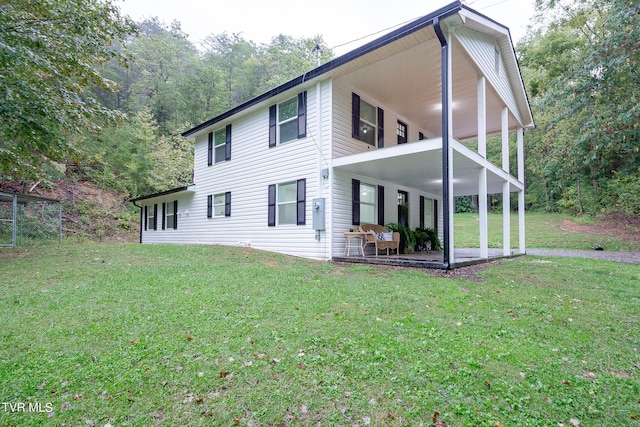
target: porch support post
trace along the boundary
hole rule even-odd
[[[503,182],[503,243],[503,256],[509,256],[511,251],[510,248],[510,185],[508,181]],[[509,173],[509,145],[508,122],[508,110],[506,106],[502,110],[502,167],[505,172]]]
[[[479,230],[480,252],[480,257],[484,259],[488,259],[488,227],[487,204],[487,172],[486,167],[482,166],[479,171],[478,188]],[[482,157],[486,159],[486,142],[487,138],[486,123],[486,78],[482,75],[478,77],[477,88],[477,126],[478,152]]]
[[[509,171],[509,140],[508,117],[508,109],[505,105],[502,110],[501,124],[502,142],[502,169],[508,173]]]
[[[525,195],[524,190],[518,192],[518,210],[519,232],[519,253],[522,254],[526,253],[525,235]],[[519,126],[517,133],[517,146],[518,154],[517,152],[518,164],[518,179],[524,186],[525,180],[524,149],[524,129]]]
[[[455,210],[454,185],[454,168],[453,149],[450,144],[449,141],[453,134],[453,89],[452,91],[453,84],[452,71],[451,38],[450,33],[447,36],[448,47],[449,46],[447,57],[447,88],[446,92],[447,100],[447,120],[448,124],[447,137],[447,143],[446,145],[448,153],[447,158],[448,161],[446,171],[447,171],[448,199],[448,215],[447,219],[449,223],[448,229],[449,233],[448,240],[449,240],[448,249],[448,263],[455,262],[454,233],[454,216]]]
[[[484,76],[480,76],[478,79],[477,88],[477,121],[478,153],[484,158],[486,158],[486,133],[487,135],[486,126],[486,80]]]
[[[510,184],[507,180],[503,184],[503,246],[503,255],[508,257],[511,253],[510,246]]]
[[[488,226],[487,203],[487,172],[486,167],[480,167],[478,182],[479,183],[478,192],[479,230],[480,252],[480,257],[484,259],[488,259]]]

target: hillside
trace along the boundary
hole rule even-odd
[[[138,242],[139,230],[139,210],[129,202],[126,195],[113,191],[98,188],[95,184],[87,181],[67,182],[63,180],[57,180],[46,184],[26,188],[29,195],[38,196],[62,200],[63,214],[63,232],[66,237],[88,238],[92,240],[108,242]],[[5,191],[13,193],[21,193],[25,190],[19,182],[0,182],[0,191]]]

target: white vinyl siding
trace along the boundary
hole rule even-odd
[[[496,91],[509,110],[521,124],[522,122],[513,90],[509,81],[500,50],[495,40],[487,35],[483,34],[461,26],[458,28],[454,34],[456,38],[468,53],[469,58],[471,58],[481,70],[483,75],[487,78],[488,82]],[[498,58],[496,64],[496,51],[498,51]]]
[[[319,85],[322,96],[318,101],[316,86],[298,87],[294,90],[273,98],[269,102],[250,109],[214,125],[215,130],[224,129],[229,122],[233,121],[233,160],[217,164],[215,168],[207,167],[207,137],[212,128],[205,129],[195,137],[194,179],[196,195],[190,194],[179,197],[179,233],[143,233],[143,243],[168,242],[198,244],[215,244],[237,246],[248,246],[264,250],[317,259],[330,258],[329,243],[326,237],[329,230],[330,188],[321,181],[321,169],[329,168],[331,128],[331,81],[327,80]],[[305,225],[295,225],[295,204],[294,209],[294,226],[268,227],[268,185],[275,183],[294,182],[299,179],[306,179],[306,192],[307,196]],[[269,148],[269,105],[279,104],[295,97],[303,90],[307,90],[307,137],[293,140],[281,145]],[[232,215],[213,219],[207,218],[207,195],[223,195],[227,192],[232,193]],[[316,233],[312,226],[311,199],[324,196],[326,203],[327,232],[322,232],[321,241],[316,240]],[[319,128],[318,106],[325,119]]]

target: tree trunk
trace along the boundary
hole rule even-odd
[[[579,177],[577,180],[577,187],[579,206],[579,213],[582,217],[583,213],[583,205],[581,197],[581,182]]]

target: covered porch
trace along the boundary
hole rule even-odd
[[[433,268],[454,268],[501,258],[525,254],[524,205],[524,184],[518,179],[452,137],[449,143],[450,157],[449,204],[455,207],[455,196],[479,196],[479,248],[456,248],[454,244],[455,222],[453,214],[446,217],[438,213],[449,226],[437,231],[441,240],[449,239],[444,252],[428,252],[413,254],[398,254],[387,256],[355,256],[333,257],[335,261],[415,266]],[[435,195],[444,205],[443,186],[442,138],[438,137],[342,157],[333,160],[333,167],[335,171],[367,177]],[[501,194],[503,199],[503,213],[502,248],[489,248],[487,199],[489,194]],[[511,248],[511,194],[518,194],[518,246]],[[448,227],[449,235],[442,233]]]

